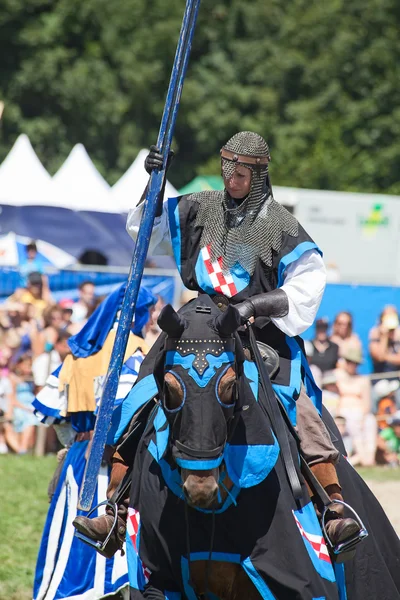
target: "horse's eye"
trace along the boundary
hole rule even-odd
[[[236,380],[236,375],[234,369],[230,366],[220,379],[217,388],[217,392],[219,401],[224,405],[232,405],[234,402],[234,388]]]
[[[165,392],[164,405],[167,411],[175,411],[179,410],[182,406],[184,402],[185,398],[185,392],[184,385],[181,379],[174,374],[168,371],[165,376],[164,380],[166,385],[165,386]]]

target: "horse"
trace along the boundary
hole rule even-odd
[[[235,600],[242,599],[345,600],[343,566],[332,563],[316,514],[298,466],[298,453],[294,438],[288,441],[301,486],[301,494],[294,498],[276,436],[258,384],[258,372],[255,364],[244,350],[239,334],[241,317],[232,305],[222,314],[208,295],[202,295],[176,313],[170,305],[164,308],[158,321],[164,334],[153,355],[154,363],[153,376],[157,383],[159,399],[137,449],[133,470],[130,517],[131,542],[127,549],[133,598],[171,598]]]

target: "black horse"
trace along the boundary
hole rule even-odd
[[[364,600],[368,598],[399,599],[400,582],[397,567],[400,555],[398,539],[372,494],[344,459],[338,467],[344,494],[374,530],[374,525],[362,505],[371,507],[373,518],[380,522],[378,538],[373,533],[357,550],[357,557],[349,567],[332,563],[312,504],[298,466],[298,450],[294,438],[289,438],[290,449],[301,485],[301,497],[294,497],[276,435],[259,384],[257,367],[243,347],[238,331],[240,325],[237,311],[232,307],[222,314],[209,297],[204,295],[182,308],[178,315],[171,307],[165,307],[158,322],[165,333],[145,361],[157,382],[159,403],[153,412],[136,454],[131,499],[131,532],[135,547],[128,541],[128,557],[133,599],[146,598],[204,598],[226,600],[246,599],[309,600]],[[380,575],[365,572],[365,565],[384,570],[385,582]],[[146,566],[147,586],[143,578],[142,563]],[[137,532],[138,512],[140,516],[140,528]],[[338,434],[334,439],[338,445],[341,441]],[[327,422],[332,432],[335,426]]]

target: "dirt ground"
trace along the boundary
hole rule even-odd
[[[376,481],[371,481],[366,478],[366,482],[381,504],[393,526],[400,537],[400,508],[399,504],[400,492],[400,481],[386,481],[382,482]]]

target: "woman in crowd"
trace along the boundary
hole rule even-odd
[[[337,414],[345,418],[347,431],[351,437],[354,453],[350,460],[352,464],[360,464],[364,466],[369,466],[375,463],[376,440],[377,428],[375,417],[371,414],[371,391],[369,379],[357,373],[357,369],[362,362],[362,355],[360,350],[355,348],[347,348],[344,352],[337,371],[337,385],[340,397]]]
[[[350,312],[342,311],[336,315],[333,325],[331,339],[339,348],[339,356],[342,356],[345,351],[349,348],[355,348],[360,351],[362,351],[362,346],[360,338],[353,330],[353,318]]]
[[[396,306],[388,305],[383,310],[379,318],[379,325],[371,329],[369,336],[369,350],[373,363],[373,368],[375,373],[387,373],[400,370],[400,333],[399,318]]]

